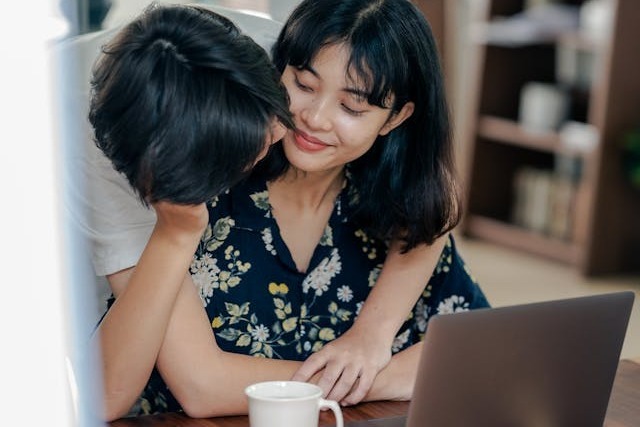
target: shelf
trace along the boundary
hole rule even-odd
[[[585,153],[577,150],[572,150],[562,145],[558,132],[538,132],[530,131],[523,127],[517,122],[513,120],[492,116],[485,115],[480,117],[478,124],[478,135],[483,138],[508,145],[521,147],[547,153],[580,156],[585,155]]]
[[[567,28],[548,40],[544,35],[513,30],[497,21],[499,16],[513,16],[523,11],[524,3],[511,0],[489,0],[478,2],[471,15],[474,25],[470,35],[478,42],[470,46],[471,63],[462,136],[468,149],[466,181],[466,210],[463,222],[465,234],[573,265],[586,275],[640,271],[640,223],[636,217],[640,209],[640,197],[632,191],[621,170],[620,139],[637,121],[640,102],[640,80],[637,76],[640,65],[640,51],[635,43],[640,33],[637,18],[640,14],[640,0],[611,0],[611,33],[601,39],[595,39],[577,29]],[[576,166],[577,189],[569,207],[572,219],[569,241],[509,223],[514,206],[522,192],[519,170],[527,168],[549,172],[565,165]],[[567,88],[571,101],[567,119],[558,130],[538,133],[522,126],[518,119],[523,87],[530,82],[554,83]],[[558,0],[558,4],[584,6],[587,0]],[[531,201],[541,209],[542,199]]]
[[[483,116],[479,119],[478,128],[478,135],[484,138],[511,145],[516,145],[522,147],[539,151],[555,153],[560,150],[560,140],[557,132],[531,132],[522,127],[518,122],[508,119],[492,116]]]
[[[466,220],[465,225],[465,232],[468,236],[478,238],[505,246],[524,251],[558,261],[574,265],[578,265],[581,260],[581,251],[579,246],[570,242],[566,242],[518,227],[514,225],[479,215],[469,215]]]
[[[603,41],[599,40],[595,40],[579,31],[573,31],[560,35],[557,42],[563,46],[572,48],[586,52],[597,52],[601,47]]]
[[[495,32],[490,31],[496,24],[500,25],[501,20],[488,23],[476,23],[472,25],[469,33],[471,42],[476,44],[509,48],[521,48],[530,46],[551,45],[561,44],[562,45],[584,51],[597,51],[602,43],[602,40],[596,40],[578,29],[574,30],[569,30],[561,33],[551,34],[522,31],[509,32],[505,33]]]

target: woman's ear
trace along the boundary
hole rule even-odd
[[[396,113],[392,114],[388,120],[385,124],[380,130],[379,135],[384,136],[386,135],[401,124],[413,114],[415,105],[413,102],[408,102],[403,105],[401,110]]]

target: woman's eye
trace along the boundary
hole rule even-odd
[[[304,85],[296,76],[294,79],[294,81],[295,85],[301,90],[306,92],[310,92],[312,89],[308,86]]]
[[[356,110],[349,107],[345,104],[342,104],[342,108],[349,114],[353,116],[360,116],[365,112],[361,110]]]

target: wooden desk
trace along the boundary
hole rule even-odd
[[[640,423],[640,363],[624,359],[620,363],[614,384],[604,427],[637,427]],[[171,413],[166,414],[117,420],[109,424],[110,427],[153,427],[160,426],[183,427],[249,427],[247,416],[226,417],[203,419],[192,419],[181,414]],[[342,409],[345,422],[387,417],[406,414],[409,406],[408,402],[373,402]],[[328,412],[321,414],[320,426],[327,427],[333,425],[333,415]]]

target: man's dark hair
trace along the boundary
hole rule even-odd
[[[116,170],[124,174],[145,204],[163,200],[183,204],[197,204],[207,201],[228,188],[248,173],[270,137],[269,133],[273,119],[279,119],[285,126],[292,127],[286,91],[279,81],[279,74],[272,65],[266,52],[247,36],[242,34],[231,21],[209,10],[193,6],[166,6],[152,5],[119,32],[103,49],[101,56],[94,66],[89,120],[93,126],[96,144],[112,162]]]

